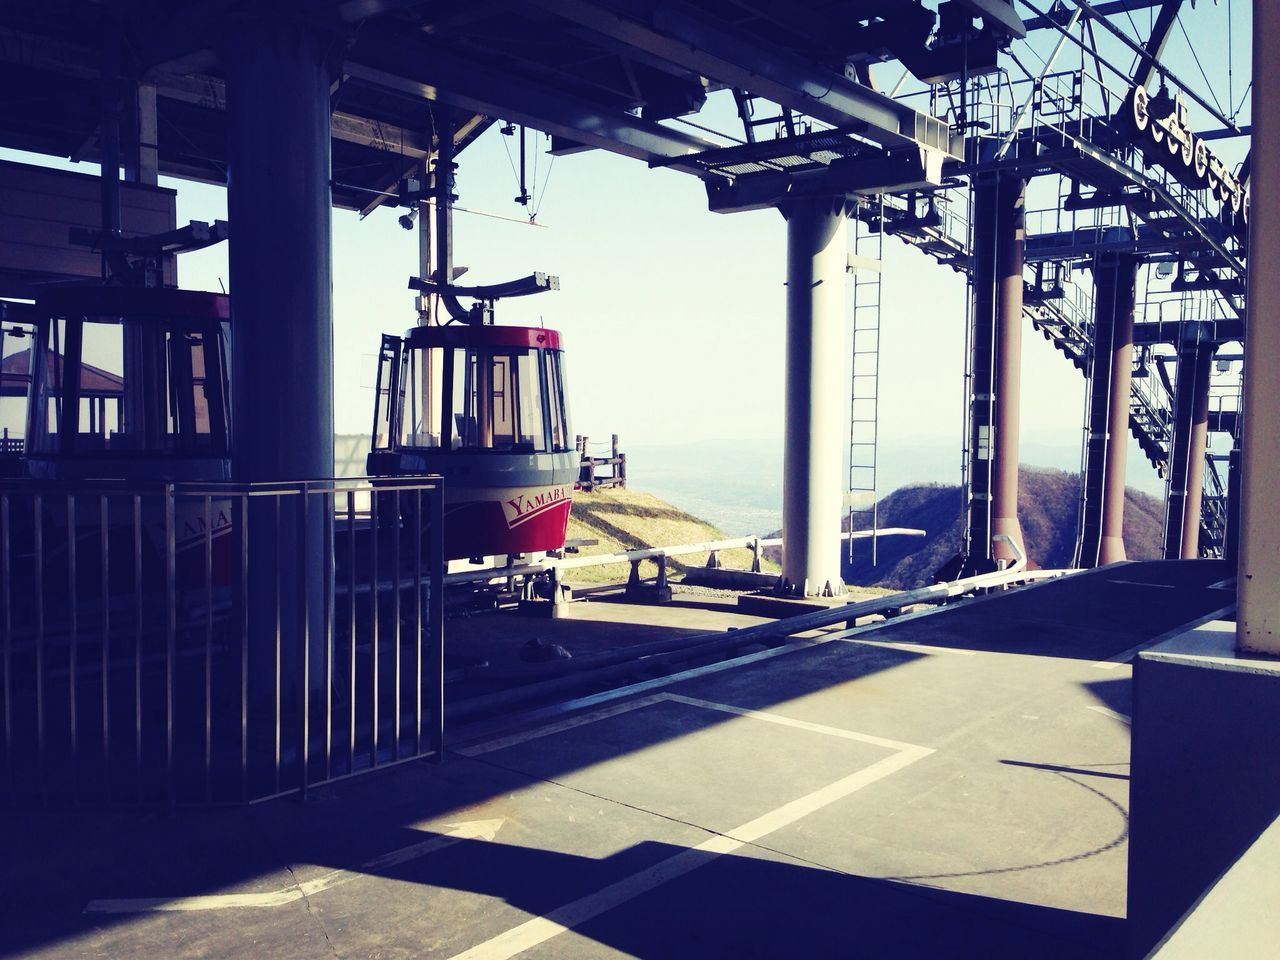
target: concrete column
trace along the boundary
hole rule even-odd
[[[321,15],[324,5],[310,0],[267,0],[240,4],[228,18],[222,61],[227,81],[227,143],[232,362],[232,475],[240,482],[297,481],[333,476],[333,393],[330,147],[330,71],[326,60],[337,38]],[[289,496],[278,503],[264,496],[251,501],[243,521],[248,534],[248,592],[245,601],[249,632],[250,712],[264,718],[276,697],[280,697],[283,725],[300,724],[308,685],[314,701],[321,691],[323,673],[306,665],[323,662],[324,583],[332,550],[332,509],[321,496]]]
[[[1083,494],[1084,501],[1078,563],[1085,567],[1126,560],[1123,533],[1133,345],[1133,330],[1138,258],[1126,255],[1099,256],[1094,262],[1095,354],[1091,378],[1089,419]]]
[[[1253,6],[1254,70],[1249,264],[1262,267],[1248,270],[1249,327],[1245,368],[1241,487],[1241,531],[1238,572],[1238,646],[1242,652],[1280,655],[1280,514],[1275,501],[1275,472],[1280,462],[1280,368],[1273,359],[1280,355],[1280,271],[1273,266],[1280,262],[1280,72],[1271,67],[1270,52],[1280,31],[1280,6],[1269,0],[1255,0]]]
[[[843,594],[840,529],[843,512],[842,443],[846,402],[844,391],[846,236],[847,221],[841,200],[802,198],[788,203],[782,211],[787,221],[787,284],[783,547],[783,568],[779,591],[802,596]]]
[[[1193,342],[1182,346],[1178,355],[1174,421],[1174,436],[1170,462],[1164,554],[1165,559],[1194,559],[1198,557],[1200,522],[1208,431],[1208,406],[1213,348],[1207,344]]]
[[[228,214],[233,234],[229,250],[233,343],[233,475],[244,482],[329,477],[333,471],[331,208],[330,171],[330,75],[326,59],[335,36],[305,15],[311,5],[300,1],[245,5],[229,24],[223,61],[227,79]]]
[[[1004,544],[993,545],[992,536],[1004,532],[1022,546],[1023,538],[1017,514],[1021,341],[1023,302],[1023,257],[1025,234],[1024,181],[1015,176],[990,176],[979,181],[974,187],[974,264],[972,294],[973,324],[970,365],[972,377],[968,478],[969,513],[966,551],[971,569],[991,569],[993,560],[1013,560],[1016,554]]]

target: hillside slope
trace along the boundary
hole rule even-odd
[[[880,501],[879,525],[913,527],[928,531],[924,539],[886,538],[879,542],[877,567],[870,566],[869,548],[863,547],[845,577],[851,583],[909,589],[932,582],[932,574],[956,554],[962,537],[961,494],[959,486],[925,485],[901,488]],[[1019,516],[1031,562],[1045,569],[1071,566],[1076,533],[1079,487],[1079,475],[1023,466],[1019,476]],[[1129,559],[1156,559],[1160,556],[1164,509],[1158,499],[1130,488],[1126,493],[1124,534]]]
[[[906,527],[926,530],[925,538],[887,537],[878,542],[877,566],[871,567],[869,543],[859,542],[853,565],[843,572],[848,584],[910,590],[933,582],[933,574],[957,554],[963,533],[961,489],[954,485],[927,484],[902,487],[880,500],[878,519],[880,527]],[[1079,476],[1064,471],[1023,466],[1019,474],[1019,515],[1031,563],[1044,569],[1070,567],[1074,554],[1079,492]],[[1124,531],[1128,558],[1139,560],[1160,558],[1164,508],[1158,499],[1131,488],[1127,490]],[[775,548],[765,552],[772,560],[780,561],[780,551]]]
[[[657,546],[670,546],[702,542],[728,538],[720,530],[650,494],[624,488],[575,493],[568,531],[568,539],[598,539],[598,545],[581,548],[580,555],[588,555]],[[629,573],[629,565],[624,563],[574,569],[566,575],[569,583],[604,583],[624,581]],[[707,554],[692,554],[668,561],[668,576],[677,575],[690,565],[702,565],[707,560]],[[749,569],[751,560],[750,551],[744,549],[723,552],[720,556],[726,566]],[[644,577],[653,577],[653,565],[646,562],[641,572]],[[766,569],[778,569],[771,563]]]

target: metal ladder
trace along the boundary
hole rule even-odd
[[[868,201],[872,217],[855,217],[847,269],[852,276],[852,376],[850,409],[849,478],[845,501],[849,530],[870,530],[871,566],[877,565],[878,537],[877,467],[881,304],[882,300],[882,265],[884,246],[883,197],[878,196]],[[849,538],[847,562],[853,564],[856,540]]]

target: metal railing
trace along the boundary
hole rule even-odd
[[[596,456],[591,453],[592,444],[588,436],[580,435],[576,437],[576,448],[580,456],[579,477],[575,485],[577,489],[587,492],[614,487],[626,487],[626,453],[619,453],[619,438],[617,434],[612,434],[610,443],[593,445],[607,452],[605,456]],[[609,472],[600,472],[605,468]]]
[[[443,616],[442,485],[438,477],[252,483],[0,482],[0,703],[4,730],[0,802],[244,803],[295,792],[392,763],[441,752],[443,737]]]
[[[700,554],[708,554],[708,566],[719,566],[716,556],[721,551],[748,549],[753,554],[751,572],[761,573],[763,548],[784,546],[783,538],[768,538],[755,535],[742,537],[677,545],[635,549],[603,554],[593,554],[570,557],[548,556],[528,562],[455,571],[445,574],[445,585],[455,585],[490,582],[516,577],[554,573],[557,578],[566,570],[625,563],[631,564],[634,571],[643,561],[652,561],[664,568],[667,558]],[[926,530],[894,527],[875,530],[841,531],[841,541],[897,536],[924,537]]]

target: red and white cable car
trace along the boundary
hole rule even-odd
[[[437,473],[445,478],[445,553],[451,559],[499,556],[557,549],[564,545],[579,460],[570,426],[564,386],[562,346],[559,332],[541,328],[482,325],[434,325],[414,328],[405,337],[383,336],[379,365],[374,428],[367,468],[371,476]]]

